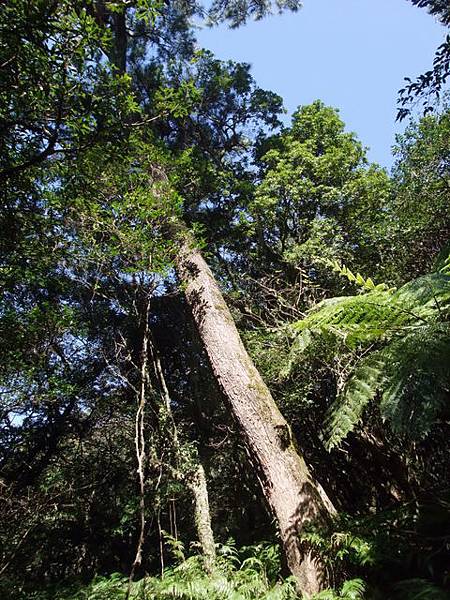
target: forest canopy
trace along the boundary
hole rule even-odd
[[[400,117],[411,119],[396,144],[392,172],[370,162],[357,135],[348,131],[337,109],[319,100],[297,108],[288,124],[282,120],[284,100],[276,93],[259,87],[248,64],[222,60],[196,46],[193,18],[236,27],[274,12],[301,8],[299,1],[215,1],[209,4],[148,0],[13,0],[0,4],[0,289],[0,595],[15,600],[142,598],[237,599],[445,599],[450,594],[450,144],[450,108],[446,99],[436,104],[433,94],[443,95],[449,70],[448,40],[438,49],[433,70],[400,92]],[[449,27],[448,2],[410,0]],[[427,98],[416,118],[409,116],[415,98]]]

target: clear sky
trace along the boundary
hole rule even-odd
[[[391,151],[395,134],[403,128],[395,123],[397,90],[403,86],[403,78],[408,75],[412,78],[430,68],[436,47],[444,40],[444,30],[425,10],[416,8],[407,0],[304,0],[302,9],[297,13],[286,13],[248,24],[236,30],[231,30],[223,26],[198,31],[199,46],[211,49],[218,58],[250,63],[255,80],[260,87],[274,91],[282,96],[289,114],[300,104],[309,103],[318,98],[339,109],[347,128],[357,133],[363,144],[369,147],[369,159],[388,167],[392,164]]]

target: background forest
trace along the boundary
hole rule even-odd
[[[298,10],[297,0],[266,1],[216,0],[204,7],[191,0],[11,0],[0,4],[0,286],[0,596],[6,599],[295,599],[450,599],[450,111],[444,92],[450,69],[450,35],[437,50],[433,66],[399,91],[399,119],[410,119],[394,150],[396,162],[391,173],[367,160],[364,146],[345,127],[337,110],[319,101],[297,109],[289,126],[281,124],[282,98],[257,86],[246,64],[219,61],[209,51],[196,49],[193,19],[239,27],[274,10]],[[449,27],[450,11],[447,0],[410,0]],[[283,519],[291,494],[301,499],[292,532]]]

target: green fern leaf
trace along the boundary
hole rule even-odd
[[[361,420],[365,409],[375,396],[382,383],[384,376],[385,365],[379,353],[374,353],[360,363],[349,380],[342,393],[338,396],[328,412],[325,422],[325,446],[329,450],[338,445]]]
[[[450,326],[447,322],[422,326],[400,339],[393,342],[384,349],[383,354],[386,366],[385,383],[382,393],[380,407],[384,418],[389,420],[394,430],[405,433],[412,439],[419,439],[427,435],[439,414],[446,406],[450,397]]]
[[[326,340],[338,358],[344,352],[353,352],[356,357],[363,349],[367,354],[350,375],[342,392],[338,396],[328,412],[325,423],[326,447],[331,448],[339,444],[360,421],[368,404],[380,395],[382,414],[395,431],[405,433],[413,439],[425,436],[447,404],[450,392],[450,276],[441,272],[429,274],[412,281],[394,292],[375,288],[363,295],[333,298],[322,302],[303,320],[294,324],[292,329],[296,337],[291,349],[284,376],[289,376],[293,368],[319,339]],[[339,266],[340,271],[348,276],[348,269]]]
[[[345,582],[341,588],[340,597],[343,600],[362,600],[366,591],[366,586],[364,582],[360,579],[354,579]]]

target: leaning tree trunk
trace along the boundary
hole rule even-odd
[[[176,264],[179,275],[185,286],[185,294],[216,379],[244,436],[249,453],[257,469],[263,492],[277,521],[288,565],[297,580],[300,591],[307,597],[319,591],[326,581],[323,566],[298,540],[304,525],[312,521],[323,522],[335,509],[319,484],[314,481],[303,458],[299,454],[292,439],[290,428],[277,407],[268,389],[245,349],[230,312],[211,271],[199,252],[190,241],[189,236],[183,236]]]

